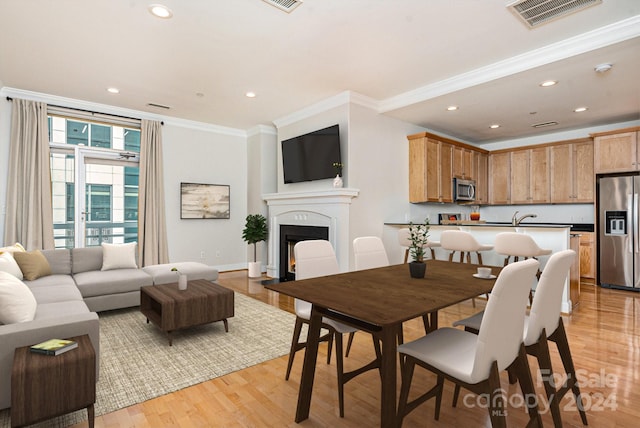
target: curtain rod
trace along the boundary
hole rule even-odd
[[[77,108],[61,106],[57,105],[50,105],[51,107],[58,108],[73,110],[78,111],[90,113],[98,113],[120,118],[134,120],[142,120],[139,118],[137,118],[120,115],[103,113],[96,112],[89,110]],[[6,99],[8,101],[13,101],[12,97],[7,96]],[[163,121],[160,121],[161,125],[165,125]]]

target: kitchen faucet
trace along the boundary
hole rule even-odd
[[[512,217],[512,225],[515,226],[519,226],[522,221],[526,218],[530,217],[532,218],[536,218],[537,214],[530,213],[522,215],[522,216],[518,218],[517,215],[519,211],[516,211]]]

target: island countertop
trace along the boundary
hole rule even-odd
[[[578,223],[574,224],[556,223],[540,223],[524,222],[516,227],[539,228],[569,228],[573,231],[584,232],[594,232],[594,225],[591,223]],[[514,226],[509,222],[480,222],[466,221],[462,220],[459,224],[432,224],[429,226],[441,226],[445,227],[450,226],[477,227],[500,227],[513,228]],[[405,221],[395,222],[391,221],[383,223],[386,225],[393,226],[408,227],[411,223]],[[422,222],[418,221],[413,224],[418,224]]]

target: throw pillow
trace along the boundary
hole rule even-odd
[[[48,261],[42,253],[42,252],[38,250],[27,252],[14,252],[13,256],[20,268],[24,276],[24,279],[31,281],[41,277],[51,275],[51,268]]]
[[[15,244],[11,246],[1,247],[0,250],[0,254],[5,253],[12,253],[17,251],[22,252],[26,251],[24,247],[19,243],[15,243]]]
[[[10,324],[30,321],[34,319],[37,303],[30,289],[21,281],[14,276],[6,272],[0,272],[0,323],[6,324]]]
[[[138,267],[136,261],[136,247],[137,243],[133,242],[132,243],[122,244],[114,244],[102,243],[103,253],[103,264],[101,270],[103,271],[117,269],[130,268],[134,269]]]
[[[23,274],[19,266],[10,252],[6,252],[1,254],[0,255],[0,271],[9,273],[14,276],[20,280],[24,279],[23,278]]]

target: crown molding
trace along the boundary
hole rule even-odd
[[[457,91],[478,85],[564,59],[640,36],[640,14],[632,17],[535,50],[464,73],[386,99],[379,102],[379,113],[385,113]]]
[[[33,101],[44,102],[48,104],[69,108],[78,109],[134,118],[161,121],[169,125],[233,136],[247,138],[247,131],[239,129],[183,119],[167,116],[163,116],[151,113],[92,102],[53,95],[31,91],[8,87],[1,87],[0,93],[4,97],[20,98]]]
[[[251,137],[257,135],[277,135],[277,130],[274,126],[262,125],[257,125],[247,130],[247,137]]]

